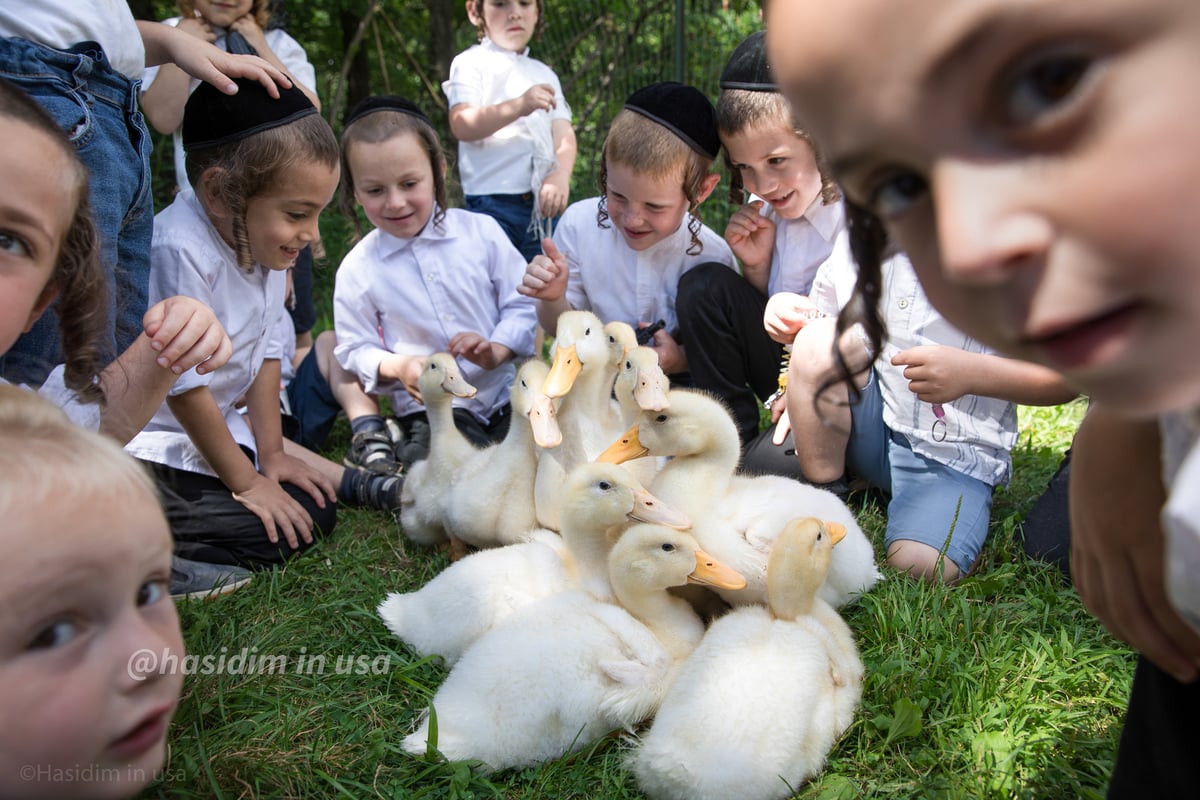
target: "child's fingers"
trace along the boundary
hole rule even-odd
[[[787,436],[790,431],[790,421],[786,407],[784,407],[778,419],[772,438],[772,443],[776,446],[781,446],[785,441]]]
[[[201,345],[196,345],[199,350],[198,356],[207,349],[210,355],[199,360],[195,365],[198,374],[206,374],[220,368],[232,357],[233,351],[232,342],[222,330],[219,334],[212,332],[206,336],[206,341]],[[215,347],[210,348],[211,342],[207,340],[208,335],[218,335],[218,341]]]
[[[259,518],[265,529],[269,541],[273,544],[277,544],[279,539],[273,516],[267,509],[250,499],[247,495],[236,492],[232,493],[233,498],[242,504]]]
[[[551,238],[547,237],[542,240],[543,254],[549,259],[554,267],[565,265],[566,261],[565,257],[557,247]]]

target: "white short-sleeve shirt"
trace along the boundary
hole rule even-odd
[[[472,46],[455,57],[451,65],[449,79],[442,84],[450,108],[462,104],[486,107],[520,96],[537,83],[554,86],[556,105],[552,111],[538,111],[513,121],[488,137],[473,142],[458,142],[458,168],[464,195],[523,194],[531,191],[535,141],[552,141],[551,126],[555,120],[571,121],[571,112],[556,74],[544,63],[528,56],[528,48],[520,54],[501,48],[485,37],[482,43]]]
[[[20,2],[9,0],[0,4],[0,37],[16,37],[61,50],[69,49],[82,42],[93,41],[100,45],[113,69],[132,80],[139,79],[145,66],[145,48],[127,0],[38,0],[34,2]]]
[[[291,325],[285,309],[286,273],[257,265],[248,273],[239,268],[234,250],[220,237],[192,190],[179,193],[171,205],[155,216],[151,261],[149,300],[151,304],[174,295],[188,295],[210,306],[233,343],[233,356],[219,369],[201,376],[193,370],[179,376],[169,393],[173,396],[206,385],[224,417],[236,442],[256,452],[253,434],[235,407],[258,375],[265,360],[281,358],[280,339],[275,327]],[[127,445],[125,450],[140,458],[193,472],[216,475],[164,402],[144,430]]]
[[[315,93],[316,87],[315,69],[308,59],[304,48],[283,29],[273,28],[263,32],[268,45],[295,80]],[[183,148],[181,127],[173,132],[174,162],[177,185],[181,190],[191,188],[186,174],[185,153]],[[142,76],[143,83],[142,91],[146,90],[152,85],[158,74],[159,66],[147,67]],[[213,28],[217,35],[213,45],[225,50],[225,29]],[[188,90],[189,94],[196,89],[201,81],[191,77]],[[162,22],[176,27],[179,23],[182,17],[174,17]]]
[[[668,332],[677,331],[676,301],[679,279],[686,271],[702,263],[717,262],[736,270],[736,260],[725,239],[706,226],[701,226],[698,236],[703,249],[695,255],[686,252],[691,245],[691,234],[688,229],[689,214],[674,233],[644,251],[636,251],[629,247],[620,232],[610,220],[602,228],[597,222],[598,196],[573,203],[563,214],[553,234],[554,241],[569,263],[569,274],[566,298],[572,309],[593,311],[605,322],[620,321],[635,325],[664,320]]]
[[[449,209],[440,227],[430,222],[418,236],[404,240],[376,229],[363,238],[345,257],[337,272],[334,294],[335,356],[342,366],[357,376],[367,392],[387,394],[397,417],[425,411],[399,383],[380,384],[377,368],[388,353],[422,356],[447,351],[450,339],[461,332],[474,332],[513,351],[519,357],[532,356],[537,324],[535,301],[516,292],[527,264],[492,217],[459,209]],[[482,422],[508,402],[515,367],[512,362],[488,371],[463,358],[458,360],[465,380],[478,390],[474,398],[455,398],[454,403],[472,412]]]

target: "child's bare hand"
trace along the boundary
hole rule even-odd
[[[406,390],[415,400],[423,405],[424,401],[419,386],[419,380],[425,366],[426,359],[422,357],[413,357],[408,359],[401,373],[401,382]]]
[[[733,214],[725,230],[724,237],[734,254],[743,264],[758,267],[769,265],[773,254],[775,241],[775,223],[760,213],[764,201],[758,200],[743,206]]]
[[[176,27],[194,37],[206,42],[211,43],[215,42],[216,38],[216,34],[211,25],[203,17],[197,16],[191,17],[183,17]]]
[[[776,425],[772,438],[773,445],[778,446],[782,446],[786,440],[787,435],[791,431],[785,396],[781,396],[772,406],[771,412],[773,421]]]
[[[262,29],[258,24],[253,15],[248,13],[234,21],[230,26],[230,30],[240,33],[259,55],[271,51]]]
[[[966,378],[969,373],[970,354],[958,348],[939,345],[921,345],[905,350],[893,357],[891,363],[895,366],[904,366],[903,375],[909,382],[909,387],[921,401],[931,403],[948,403],[972,392]]]
[[[528,265],[521,284],[516,288],[520,294],[542,300],[556,300],[565,296],[568,280],[569,268],[566,258],[558,249],[550,238],[546,238],[542,241],[544,254],[536,256]]]
[[[809,322],[822,314],[807,296],[789,292],[779,292],[769,298],[764,314],[764,327],[773,341],[786,345],[790,345],[799,331]]]
[[[656,331],[653,338],[648,345],[652,349],[658,354],[659,365],[667,376],[687,371],[688,366],[686,352],[666,330],[661,329]]]
[[[151,339],[151,347],[159,354],[156,360],[159,366],[178,375],[195,366],[197,374],[205,374],[221,367],[232,356],[232,344],[219,320],[208,306],[193,298],[185,296],[174,296],[163,300],[149,308],[143,318],[144,333]]]
[[[315,469],[299,459],[280,451],[269,455],[259,454],[260,472],[279,483],[290,483],[306,491],[314,500],[319,508],[325,508],[326,500],[336,501],[336,491],[330,480]]]
[[[536,84],[528,89],[521,97],[521,105],[522,117],[540,110],[550,111],[555,108],[556,102],[554,88],[549,84]]]
[[[447,352],[456,357],[462,357],[475,364],[485,369],[492,370],[503,363],[503,358],[497,353],[494,344],[478,333],[470,332],[460,332],[450,339]]]
[[[565,178],[553,174],[546,177],[540,189],[538,207],[541,215],[548,218],[557,216],[565,210],[569,196],[569,187]]]
[[[258,473],[251,485],[244,490],[233,492],[233,497],[256,515],[263,523],[268,540],[272,543],[278,543],[281,533],[290,548],[297,549],[302,538],[307,544],[312,542],[313,522],[306,510],[280,486],[279,482]]]
[[[226,94],[235,94],[237,90],[236,78],[255,80],[264,86],[270,96],[277,99],[279,95],[279,87],[292,87],[292,82],[286,74],[258,56],[231,54],[206,42],[187,36],[171,38],[168,43],[172,61],[191,76],[211,84]]]

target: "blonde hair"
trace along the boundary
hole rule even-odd
[[[45,503],[86,502],[85,497],[110,496],[121,491],[143,492],[157,504],[157,492],[150,476],[138,461],[129,455],[111,438],[74,425],[61,410],[35,393],[18,387],[0,384],[0,517],[13,508]]]
[[[841,191],[826,165],[820,150],[810,135],[795,122],[790,105],[780,93],[768,91],[754,91],[738,89],[725,89],[719,94],[716,106],[717,127],[720,135],[725,136],[737,134],[747,130],[758,130],[777,125],[787,126],[812,149],[821,179],[821,197],[823,205],[830,205],[842,199]],[[739,206],[746,200],[740,172],[733,167],[727,151],[723,156],[731,175],[730,202]]]
[[[607,195],[607,167],[609,162],[622,164],[636,173],[658,178],[679,177],[682,189],[688,201],[690,243],[686,253],[697,256],[703,249],[699,236],[702,224],[696,213],[705,179],[711,172],[713,160],[702,155],[666,127],[637,112],[624,109],[614,117],[603,145],[599,177],[600,198],[597,214],[597,225],[608,228]]]
[[[271,15],[270,4],[270,0],[255,0],[252,4],[250,13],[254,18],[259,27],[266,30]],[[189,18],[197,16],[195,4],[193,0],[178,0],[178,6],[181,16]]]
[[[229,143],[187,152],[185,161],[188,179],[197,190],[197,196],[202,197],[211,191],[232,214],[233,244],[239,267],[246,272],[253,271],[255,261],[251,252],[246,224],[246,214],[249,201],[255,197],[270,192],[284,175],[299,163],[318,163],[335,170],[339,162],[338,142],[330,126],[319,114],[311,113],[285,124],[270,128]],[[207,185],[203,180],[205,173],[215,168],[219,170]],[[314,256],[320,257],[323,253],[319,240],[313,244]]]

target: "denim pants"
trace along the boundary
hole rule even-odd
[[[471,211],[488,215],[496,219],[512,243],[521,253],[527,262],[537,255],[542,253],[542,243],[531,226],[534,202],[532,193],[520,195],[464,195],[464,206]],[[554,217],[552,225],[556,223],[558,218]]]
[[[129,347],[142,331],[142,321],[147,305],[153,211],[149,162],[151,140],[136,101],[140,84],[113,70],[101,48],[94,42],[81,43],[69,51],[60,51],[17,38],[0,38],[0,75],[22,88],[47,110],[68,135],[89,172],[89,197],[100,238],[102,264],[110,279],[109,340],[100,344],[104,364]],[[13,382],[39,386],[53,367],[63,361],[57,317],[53,304],[0,360],[0,375]]]

